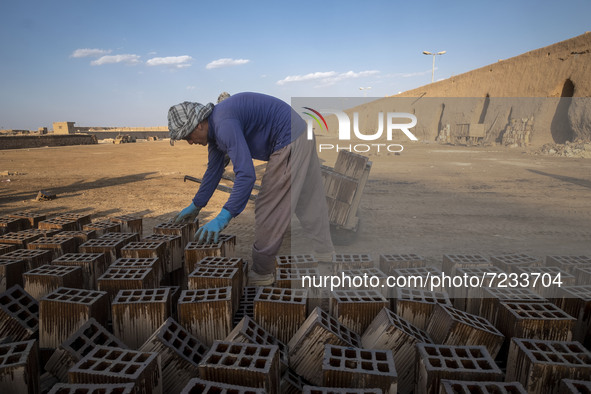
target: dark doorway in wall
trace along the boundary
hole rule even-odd
[[[554,142],[557,143],[563,144],[568,141],[572,141],[574,133],[571,127],[568,116],[568,112],[574,93],[575,87],[573,83],[569,78],[564,83],[559,101],[553,118],[551,124],[551,134]]]
[[[483,124],[486,117],[486,116],[490,102],[490,97],[488,93],[487,93],[485,98],[482,111],[478,122],[479,124]]]

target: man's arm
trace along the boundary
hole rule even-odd
[[[221,179],[224,169],[224,153],[215,146],[215,144],[210,143],[208,146],[208,163],[207,168],[200,186],[193,200],[194,206],[202,208],[206,206],[218,185]]]
[[[218,126],[220,130],[216,133],[219,146],[226,150],[233,164],[233,168],[235,175],[234,185],[229,198],[224,207],[234,217],[243,211],[248,201],[256,179],[256,175],[250,150],[245,140],[243,131],[238,121],[233,119],[227,119]]]

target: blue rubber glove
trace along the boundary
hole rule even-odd
[[[201,209],[200,207],[196,207],[191,201],[191,204],[185,208],[172,219],[172,222],[175,223],[189,222],[193,222],[198,215]]]
[[[195,234],[195,238],[198,243],[209,243],[213,236],[213,242],[216,243],[218,242],[219,234],[228,224],[232,218],[230,212],[223,208],[220,213],[212,220],[203,226],[199,228]]]

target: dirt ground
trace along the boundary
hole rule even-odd
[[[467,147],[420,143],[406,143],[402,154],[375,153],[369,156],[373,164],[359,212],[361,224],[356,242],[335,249],[343,253],[370,253],[376,260],[381,253],[417,253],[436,266],[444,254],[482,253],[487,256],[508,253],[526,253],[542,257],[548,255],[591,255],[591,160],[536,155],[523,150],[498,147]],[[153,226],[168,220],[191,201],[199,185],[183,181],[184,174],[201,177],[206,167],[207,149],[178,142],[173,148],[167,141],[140,142],[118,145],[103,143],[97,145],[11,150],[0,150],[0,173],[7,172],[12,175],[0,175],[0,215],[25,209],[50,215],[67,212],[90,213],[94,219],[125,214],[142,216],[144,220],[144,235],[151,234]],[[254,225],[254,204],[249,203],[243,213],[233,220],[226,232],[238,235],[237,254],[249,260]],[[203,222],[213,218],[229,196],[218,190],[199,218]],[[57,193],[58,199],[38,203],[33,199],[41,189]],[[281,252],[286,254],[306,251],[304,243],[295,242],[291,251],[287,242]],[[334,165],[336,153],[321,154],[325,165]],[[255,162],[260,177],[265,163]]]

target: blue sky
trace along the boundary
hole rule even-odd
[[[119,0],[33,1],[21,0],[0,2],[0,128],[24,129],[51,128],[54,121],[75,121],[77,126],[165,126],[168,107],[182,101],[214,102],[220,92],[256,91],[273,95],[289,102],[291,97],[324,96],[354,97],[390,95],[430,83],[432,59],[421,51],[448,51],[436,59],[435,80],[443,79],[590,31],[591,2],[587,0],[461,1],[296,1],[131,1]],[[359,87],[372,87],[366,92]]]

